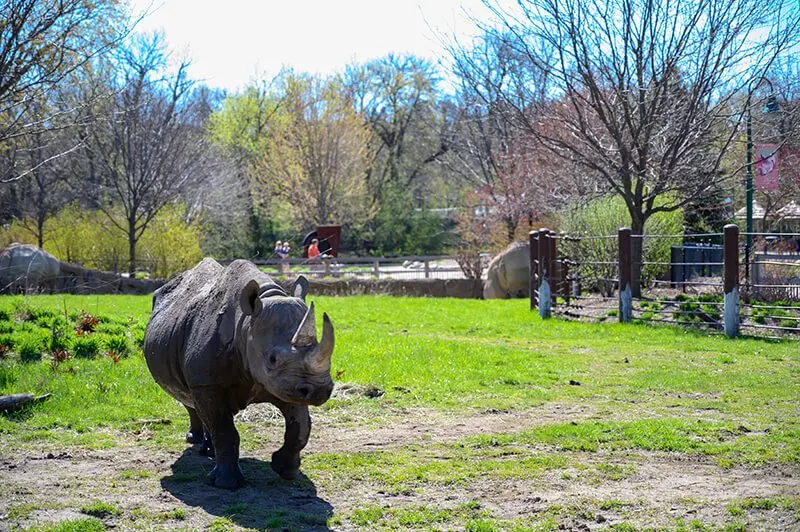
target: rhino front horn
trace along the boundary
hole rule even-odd
[[[314,359],[313,362],[318,368],[324,371],[330,371],[330,364],[332,355],[334,348],[334,330],[330,319],[326,312],[323,315],[323,330],[321,342],[315,350],[313,355]]]
[[[296,347],[310,347],[315,345],[317,341],[316,330],[314,307],[314,303],[312,302],[304,316],[299,326],[292,339],[292,345]]]

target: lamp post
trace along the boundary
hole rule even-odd
[[[779,111],[779,106],[774,94],[774,88],[772,83],[769,79],[762,77],[757,80],[753,80],[748,87],[748,91],[746,105],[746,134],[747,138],[746,155],[746,234],[745,261],[745,278],[748,285],[750,281],[750,256],[753,243],[753,195],[754,191],[753,182],[753,156],[752,123],[751,102],[753,90],[757,89],[761,82],[765,81],[769,86],[770,93],[763,111],[767,113],[773,113]],[[753,81],[757,81],[755,87],[752,86]]]

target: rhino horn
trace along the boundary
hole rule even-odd
[[[314,303],[312,302],[304,316],[299,326],[292,339],[292,345],[296,347],[309,347],[315,345],[317,341],[314,307]]]
[[[334,348],[334,329],[327,313],[323,313],[323,329],[321,342],[313,352],[313,364],[323,371],[330,371],[330,367],[331,359]]]

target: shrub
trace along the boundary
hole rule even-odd
[[[6,356],[14,347],[15,343],[13,335],[6,333],[2,333],[0,336],[0,358]]]
[[[607,196],[590,202],[585,205],[573,206],[560,214],[560,230],[574,236],[615,236],[619,228],[631,226],[631,218],[623,199],[617,196]],[[605,239],[585,239],[577,243],[566,243],[565,252],[578,258],[582,263],[591,262],[616,263],[617,259],[617,241],[614,237]],[[681,211],[658,213],[650,217],[646,223],[644,234],[681,235],[683,231],[683,216]],[[605,280],[615,278],[617,273],[614,264],[583,264],[577,268],[582,278],[589,280],[596,280],[597,288],[609,296],[613,291],[613,283]],[[670,246],[681,243],[681,237],[677,235],[675,239],[665,238],[650,239],[644,238],[643,258],[644,262],[670,262]],[[664,264],[652,264],[643,266],[641,277],[643,281],[659,278],[667,273],[669,266]]]
[[[3,322],[10,321],[11,317],[11,313],[8,310],[4,309],[0,309],[0,322]]]
[[[120,356],[127,356],[131,353],[131,348],[127,337],[123,335],[118,335],[114,336],[108,335],[104,337],[104,344],[107,351],[113,352]]]
[[[24,334],[18,340],[16,346],[16,350],[22,362],[31,362],[40,360],[44,349],[41,339],[33,334]]]
[[[171,205],[162,209],[159,213],[150,223],[147,230],[143,235],[139,243],[139,255],[145,259],[153,276],[165,279],[176,273],[187,269],[193,266],[203,258],[200,244],[202,229],[198,223],[186,223],[186,213],[184,207],[177,205]]]
[[[101,348],[101,343],[100,339],[94,336],[81,336],[75,338],[72,345],[74,356],[78,358],[92,358],[98,354]]]
[[[797,320],[793,319],[782,319],[779,323],[780,327],[793,329],[797,328],[798,323]]]

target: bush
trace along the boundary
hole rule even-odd
[[[74,356],[78,358],[92,358],[100,352],[101,347],[101,343],[100,339],[94,336],[83,336],[77,337],[73,340],[72,348]]]
[[[105,349],[115,353],[120,356],[127,356],[130,354],[131,350],[130,344],[126,336],[122,335],[112,336],[109,335],[104,338]]]
[[[109,271],[124,271],[128,270],[129,250],[127,234],[116,225],[124,228],[126,223],[121,212],[115,213],[115,224],[103,212],[86,210],[73,203],[45,221],[44,249],[63,261],[80,264],[88,268]],[[200,248],[201,229],[199,223],[187,223],[185,219],[185,209],[177,204],[164,207],[151,221],[137,244],[137,256],[143,266],[150,268],[152,275],[165,279],[175,272],[182,271],[196,264],[203,257]],[[37,243],[32,234],[27,236],[21,225],[15,222],[0,233],[0,241],[12,240],[27,243]]]
[[[574,206],[560,214],[560,230],[572,236],[615,236],[620,227],[629,227],[631,223],[630,215],[622,198],[618,196],[607,196],[593,201],[581,206]],[[607,280],[617,276],[615,263],[618,259],[617,238],[584,239],[577,243],[565,242],[563,254],[575,257],[584,264],[577,268],[582,279],[595,282],[595,288],[607,295],[612,295],[614,283]],[[644,234],[681,235],[683,216],[681,211],[657,213],[649,218],[644,229]],[[670,262],[670,246],[681,243],[681,236],[674,238],[644,238],[643,261],[648,262]],[[668,272],[670,266],[662,264],[644,265],[641,275],[643,281],[659,278]],[[585,264],[586,262],[605,263],[612,264]]]
[[[41,359],[44,348],[43,344],[40,338],[32,334],[24,334],[16,343],[16,351],[22,362],[33,362]]]
[[[200,244],[202,230],[198,223],[185,223],[186,216],[185,209],[177,205],[172,205],[164,208],[153,220],[139,242],[139,256],[145,259],[144,263],[149,267],[153,277],[165,279],[176,273],[192,267],[202,259]]]

